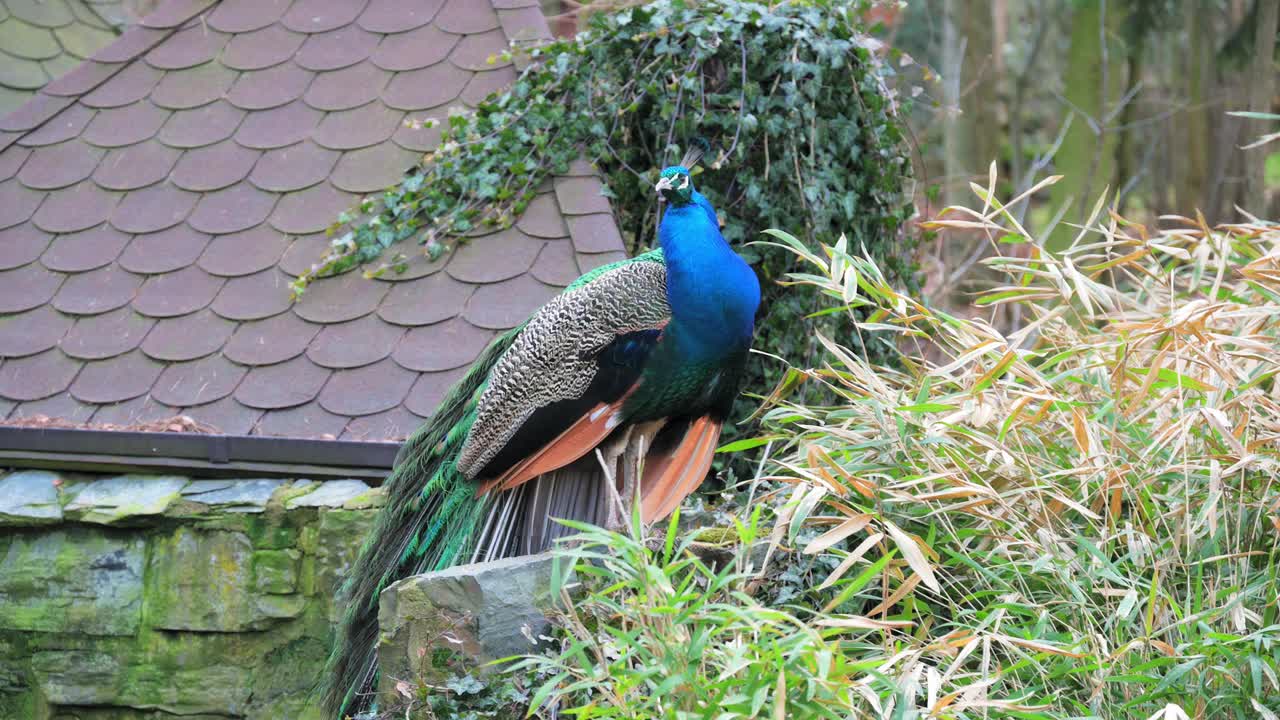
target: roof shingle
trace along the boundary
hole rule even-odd
[[[587,266],[621,257],[622,247],[596,177],[579,175],[548,184],[514,229],[476,234],[436,261],[406,243],[407,271],[369,280],[357,272],[315,282],[296,303],[289,297],[291,276],[307,271],[330,241],[323,233],[341,211],[397,180],[439,142],[440,128],[407,128],[402,120],[443,115],[450,103],[475,103],[514,80],[507,61],[489,62],[515,36],[548,36],[537,9],[498,12],[484,0],[166,0],[155,13],[0,120],[0,203],[0,415],[55,414],[71,419],[126,423],[183,413],[227,433],[375,440],[398,440],[413,431],[497,331],[516,325]],[[64,23],[31,36],[35,54],[89,50],[94,33],[75,35]],[[0,73],[0,84],[29,70],[24,67]]]

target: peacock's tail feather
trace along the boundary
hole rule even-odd
[[[473,484],[456,469],[455,460],[476,414],[478,399],[486,385],[491,367],[511,344],[520,327],[495,338],[439,405],[435,415],[406,441],[396,459],[396,467],[386,481],[387,499],[362,547],[350,577],[346,580],[338,597],[348,605],[326,668],[322,693],[324,706],[338,717],[352,708],[357,696],[375,690],[378,596],[388,585],[405,577],[466,562],[478,537],[476,531],[493,499],[476,497]]]

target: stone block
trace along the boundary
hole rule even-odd
[[[0,526],[29,526],[59,523],[62,519],[62,512],[58,497],[58,487],[61,483],[61,477],[56,473],[40,470],[28,470],[9,474],[0,479]]]
[[[253,550],[249,537],[241,532],[205,531],[181,527],[170,535],[154,539],[148,573],[147,601],[149,623],[156,629],[209,632],[239,632],[264,628],[280,618],[296,617],[303,609],[305,598],[294,596],[259,595],[255,590]]]
[[[127,534],[90,528],[68,528],[36,533],[14,533],[0,538],[0,628],[38,632],[83,633],[93,635],[132,635],[138,630],[143,594],[143,569],[145,561],[145,539],[139,534]]]
[[[286,550],[264,550],[253,552],[254,588],[257,592],[269,594],[291,594],[297,591],[298,568],[301,555],[297,550],[288,549]]]
[[[108,525],[126,523],[147,516],[161,515],[170,504],[181,497],[181,491],[189,482],[188,478],[171,476],[125,475],[106,478],[84,484],[63,510],[67,518],[83,522]]]
[[[293,509],[301,507],[323,507],[338,508],[348,501],[365,493],[371,489],[367,484],[359,480],[350,479],[323,482],[306,494],[290,499],[285,506],[289,509]]]
[[[278,479],[244,479],[231,481],[194,481],[182,491],[183,497],[187,500],[217,507],[218,509],[229,512],[258,513],[264,512],[274,492],[289,481]]]
[[[535,650],[550,624],[546,614],[556,605],[550,595],[553,558],[548,553],[463,566],[407,578],[388,587],[381,595],[379,615],[380,635],[378,654],[381,670],[381,693],[393,692],[397,680],[438,680],[454,672],[477,670],[490,661]]]

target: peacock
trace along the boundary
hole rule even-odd
[[[341,593],[348,605],[323,681],[324,705],[332,717],[358,713],[370,706],[375,691],[378,595],[387,585],[407,576],[466,563],[541,552],[568,531],[553,520],[560,517],[615,527],[638,506],[644,524],[667,517],[707,476],[720,432],[741,385],[761,293],[755,273],[723,239],[712,203],[694,189],[690,170],[709,146],[696,142],[678,165],[664,168],[654,189],[666,205],[658,230],[660,248],[587,272],[516,328],[495,339],[442,401],[433,417],[403,444],[387,483],[387,499]]]

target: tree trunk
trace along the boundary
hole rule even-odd
[[[1185,28],[1189,41],[1188,51],[1183,59],[1185,107],[1180,124],[1181,150],[1173,155],[1179,162],[1175,192],[1176,212],[1192,216],[1196,209],[1208,213],[1206,184],[1212,147],[1212,137],[1207,83],[1213,72],[1213,10],[1206,0],[1194,0],[1185,6]]]
[[[1051,191],[1051,206],[1062,218],[1045,243],[1050,251],[1061,251],[1069,247],[1079,231],[1067,223],[1084,223],[1097,198],[1114,178],[1118,133],[1108,127],[1116,122],[1110,115],[1123,95],[1125,55],[1118,31],[1124,16],[1119,0],[1085,0],[1076,6],[1071,21],[1070,47],[1065,79],[1065,99],[1073,122],[1055,158],[1057,172],[1065,177]]]
[[[1276,71],[1274,59],[1276,44],[1277,21],[1280,17],[1280,0],[1258,0],[1252,66],[1249,83],[1249,110],[1256,112],[1270,112]],[[1265,175],[1265,162],[1268,154],[1262,147],[1245,151],[1246,182],[1244,210],[1259,215],[1267,214]],[[1275,123],[1251,122],[1252,127],[1261,126],[1269,130]]]

